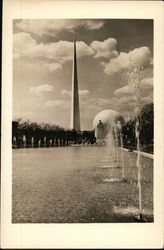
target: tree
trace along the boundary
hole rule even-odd
[[[140,131],[141,137],[140,135],[141,144],[145,145],[152,144],[153,144],[154,132],[154,110],[153,103],[149,103],[151,104],[144,105],[140,113],[140,127],[141,133]]]

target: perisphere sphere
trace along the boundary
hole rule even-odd
[[[112,110],[107,109],[109,110],[104,110],[98,113],[95,117],[93,121],[93,129],[95,129],[96,131],[97,126],[101,120],[102,124],[103,122],[104,130],[104,136],[106,136],[108,134],[112,127],[115,122],[116,124],[119,120],[121,123],[122,124],[124,124],[124,120],[123,116],[121,116],[119,112]]]

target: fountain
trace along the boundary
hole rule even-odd
[[[17,148],[17,140],[15,135],[13,138],[13,143],[15,148]]]
[[[121,148],[122,162],[123,167],[122,168],[122,181],[125,182],[126,182],[125,175],[125,168],[124,159],[123,146],[123,140],[122,131],[122,127],[121,129],[120,136],[121,144]]]
[[[34,136],[33,138],[32,136],[31,141],[32,149],[34,146]]]
[[[140,105],[139,96],[140,98],[140,86],[139,88],[140,80],[140,75],[141,71],[143,68],[142,66],[138,65],[131,61],[128,74],[129,74],[129,79],[128,84],[132,91],[133,96],[135,100],[135,107],[136,105],[135,113],[135,117],[136,121],[135,126],[135,134],[137,142],[137,158],[136,165],[138,169],[138,183],[139,201],[139,214],[138,219],[139,221],[143,221],[142,204],[142,189],[141,176],[141,172],[140,153],[140,128],[139,113],[141,108]]]
[[[116,148],[114,144],[114,141],[112,135],[110,130],[105,139],[105,143],[107,151],[107,154],[104,159],[104,156],[103,159],[99,160],[102,162],[107,164],[108,165],[100,166],[100,168],[117,168],[116,163]],[[110,153],[109,151],[110,149]]]
[[[103,169],[112,168],[113,168],[112,171],[116,174],[118,173],[113,169],[118,169],[122,167],[122,178],[119,177],[117,178],[110,177],[112,178],[108,179],[107,178],[103,181],[108,182],[126,182],[125,173],[124,155],[123,148],[123,143],[122,128],[122,124],[124,124],[124,119],[118,112],[111,110],[105,110],[103,111],[102,111],[96,115],[93,121],[93,126],[95,130],[95,135],[96,139],[101,139],[105,140],[108,149],[110,149],[110,154],[111,154],[110,158],[102,159],[101,162],[106,162],[107,164],[103,166],[98,166]],[[100,133],[100,128],[104,128],[102,130],[103,133]],[[119,157],[119,152],[121,152],[121,157]],[[112,159],[112,154],[114,154],[114,159]],[[120,151],[119,149],[120,145],[122,149]],[[122,163],[120,167],[120,165],[121,161]],[[109,155],[109,150],[108,153]]]
[[[118,130],[118,125],[117,124],[113,122],[113,127],[112,125],[114,134],[114,141],[115,149],[116,161],[115,159],[116,163],[116,167],[119,168],[120,166],[119,165],[118,150],[119,143]]]
[[[103,182],[108,183],[117,183],[122,182],[122,179],[120,179],[119,174],[120,165],[119,164],[119,152],[118,148],[119,144],[119,137],[117,124],[114,121],[113,123],[112,121],[111,126],[106,138],[106,145],[108,157],[107,155],[104,160],[100,160],[103,162],[106,162],[107,164],[108,165],[100,166],[100,168],[105,169],[111,169],[110,172],[110,177],[105,178],[104,177]],[[117,168],[118,170],[116,170]]]
[[[26,137],[27,136],[23,135],[23,143],[25,149],[26,147]]]
[[[116,147],[117,146],[118,148],[119,140],[120,140],[121,151],[122,165],[122,181],[125,182],[126,182],[125,175],[125,166],[124,161],[123,146],[123,142],[122,127],[121,122],[118,120],[116,123],[115,127],[117,128],[115,128],[116,132],[115,135],[117,143]]]
[[[44,147],[46,147],[46,137],[44,137]]]
[[[38,143],[38,147],[42,146],[41,145],[41,140],[39,140]]]

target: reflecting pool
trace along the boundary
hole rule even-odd
[[[137,174],[136,160],[137,154],[134,152],[128,152],[123,150],[124,158],[124,174],[127,182],[122,182],[122,149],[118,148],[119,167],[115,167],[115,152],[109,147],[89,147],[63,147],[43,148],[13,149],[12,204],[12,223],[93,223],[128,222],[136,222],[138,214],[138,197]],[[153,159],[141,155],[142,175],[143,216],[146,222],[153,222]]]

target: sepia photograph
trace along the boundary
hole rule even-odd
[[[2,72],[2,124],[1,217],[1,246],[8,249],[63,248],[67,249],[80,248],[156,248],[163,246],[163,171],[164,123],[163,96],[164,92],[163,79],[163,6],[161,2],[145,1],[123,1],[120,8],[120,1],[94,1],[6,0],[3,7]]]
[[[154,126],[153,91],[153,20],[115,19],[61,19],[39,20],[24,19],[20,20],[13,20],[13,110],[12,133],[12,223],[89,223],[132,222],[153,222],[153,147],[154,141],[153,130]]]

